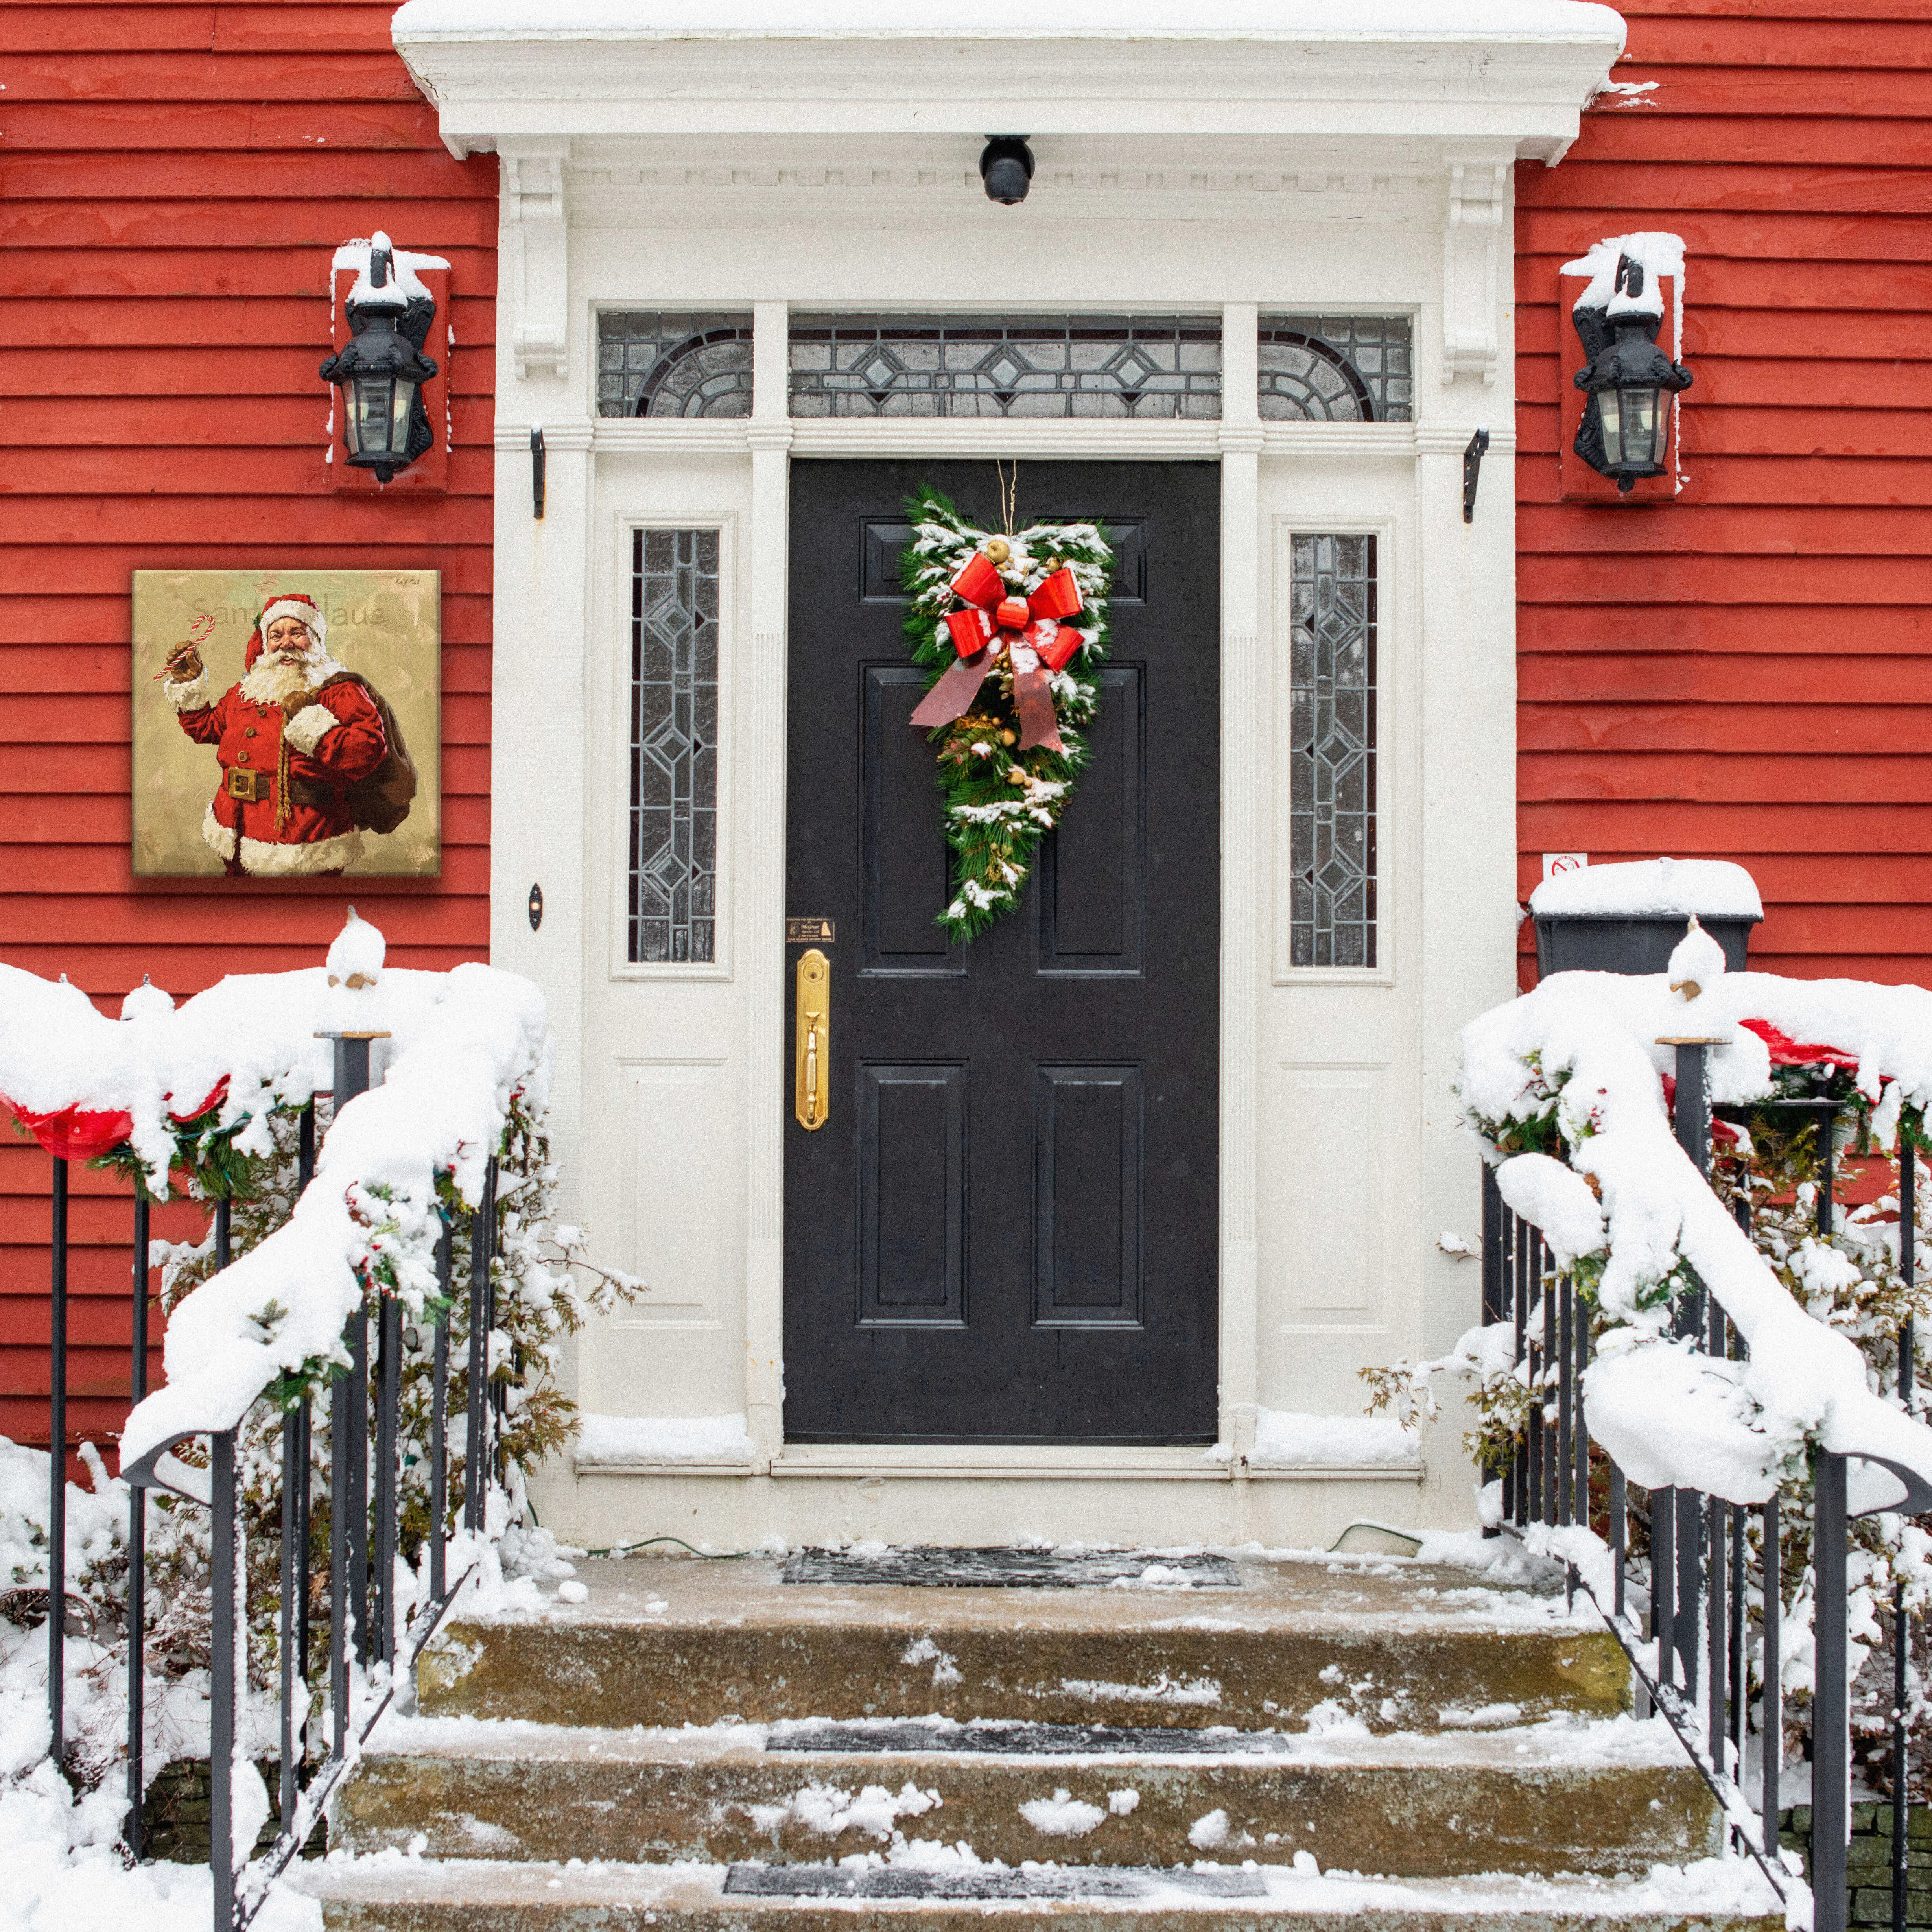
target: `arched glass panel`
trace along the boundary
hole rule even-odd
[[[1332,316],[1264,314],[1259,330],[1259,412],[1264,421],[1408,421],[1412,418],[1413,394],[1412,324],[1407,316]]]
[[[598,316],[599,416],[745,418],[751,413],[752,386],[752,318],[749,314],[706,314],[609,310]]]

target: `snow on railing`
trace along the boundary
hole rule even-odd
[[[322,1147],[315,1179],[286,1225],[190,1293],[172,1312],[165,1342],[166,1384],[134,1408],[122,1440],[123,1470],[147,1480],[169,1448],[194,1434],[232,1429],[256,1397],[284,1376],[312,1372],[339,1352],[344,1322],[362,1301],[371,1270],[384,1261],[406,1275],[405,1300],[417,1302],[433,1288],[437,1174],[448,1172],[466,1204],[480,1202],[488,1158],[500,1142],[514,1095],[541,1112],[551,1064],[543,998],[528,980],[477,963],[439,973],[385,968],[382,935],[353,915],[321,968],[230,977],[175,1008],[151,987],[130,996],[125,1019],[106,1019],[78,989],[0,964],[0,1091],[28,1129],[56,1154],[86,1158],[126,1143],[140,1162],[151,1195],[165,1198],[183,1124],[226,1138],[238,1156],[269,1154],[272,1110],[302,1106],[332,1083],[331,1034],[372,1034],[381,1083],[344,1108]]]
[[[1917,988],[1726,972],[1715,942],[1696,934],[1707,950],[1700,977],[1562,973],[1466,1028],[1461,1099],[1509,1206],[1542,1232],[1558,1268],[1592,1276],[1603,1328],[1586,1384],[1592,1434],[1640,1484],[1693,1487],[1739,1504],[1762,1502],[1813,1448],[1862,1459],[1853,1475],[1852,1510],[1932,1508],[1932,1432],[1875,1391],[1857,1345],[1811,1316],[1793,1299],[1679,1144],[1665,1102],[1664,1078],[1675,1076],[1675,1040],[1705,1038],[1709,1102],[1738,1104],[1773,1097],[1773,1056],[1834,1060],[1853,1071],[1880,1151],[1894,1146],[1901,1126],[1918,1136],[1932,1098],[1932,994]],[[1694,1344],[1672,1334],[1674,1307],[1694,1276],[1721,1306],[1750,1349],[1746,1362],[1694,1361]]]

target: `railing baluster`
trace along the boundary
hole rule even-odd
[[[1568,1528],[1573,1521],[1572,1406],[1575,1393],[1573,1326],[1573,1295],[1570,1280],[1564,1276],[1556,1283],[1558,1375],[1556,1468],[1559,1476],[1556,1486],[1555,1521]]]
[[[1588,1303],[1573,1282],[1571,1286],[1575,1350],[1574,1418],[1573,1426],[1574,1464],[1574,1520],[1585,1528],[1591,1527],[1590,1459],[1584,1382],[1591,1358],[1590,1313]]]
[[[1676,1681],[1676,1630],[1673,1595],[1676,1570],[1675,1535],[1677,1520],[1676,1492],[1670,1488],[1658,1488],[1648,1492],[1648,1510],[1651,1563],[1652,1633],[1658,1643],[1657,1676],[1660,1684],[1668,1685]]]
[[[496,1206],[499,1169],[498,1159],[493,1155],[487,1164],[484,1205],[486,1240],[485,1297],[488,1330],[493,1337],[497,1327],[497,1293],[493,1264],[497,1250]],[[490,1378],[486,1379],[489,1438],[489,1468],[492,1479],[502,1481],[505,1472],[498,1465],[503,1414],[508,1390]]]
[[[453,1229],[447,1210],[442,1211],[437,1252],[438,1296],[442,1305],[435,1319],[431,1396],[431,1432],[430,1583],[431,1600],[440,1604],[446,1592],[446,1516],[447,1506],[446,1417],[448,1388],[449,1305],[452,1292]]]
[[[1848,1916],[1849,1753],[1847,1654],[1847,1522],[1846,1458],[1822,1450],[1814,1456],[1814,1602],[1816,1675],[1814,1697],[1811,1883],[1814,1897],[1814,1932],[1846,1932]]]
[[[130,1489],[127,1624],[127,1740],[128,1814],[124,1834],[130,1855],[137,1861],[142,1857],[145,1772],[145,1570],[146,1490],[138,1486]],[[130,1336],[130,1408],[146,1395],[148,1342],[148,1280],[151,1207],[144,1182],[136,1177],[134,1196]]]
[[[376,1490],[376,1654],[393,1670],[395,1661],[398,1460],[400,1378],[401,1314],[400,1304],[393,1295],[382,1298],[379,1321],[380,1368],[377,1394],[378,1460]]]
[[[296,1539],[298,1516],[297,1460],[301,1448],[297,1408],[285,1409],[282,1422],[282,1484],[280,1564],[280,1601],[278,1632],[280,1653],[280,1813],[285,1829],[292,1819],[298,1788],[298,1728],[295,1699],[304,1673],[297,1668],[296,1596],[297,1587]]]
[[[233,1838],[233,1789],[238,1696],[244,1680],[238,1668],[238,1648],[244,1640],[245,1606],[238,1602],[239,1540],[238,1536],[235,1433],[226,1431],[211,1437],[212,1570],[212,1697],[210,1714],[210,1861],[214,1882],[214,1932],[224,1932],[235,1922],[236,1860]]]
[[[1894,1932],[1906,1932],[1910,1869],[1910,1770],[1906,1715],[1910,1627],[1902,1581],[1894,1591],[1894,1707],[1892,1743],[1892,1924]],[[1899,1272],[1908,1300],[1916,1285],[1916,1149],[1902,1129],[1899,1142]],[[1909,1312],[1900,1330],[1896,1385],[1898,1395],[1907,1414],[1914,1411],[1916,1328]]]
[[[311,1479],[314,1399],[311,1394],[300,1405],[297,1427],[298,1492],[296,1508],[297,1588],[296,1653],[300,1664],[300,1676],[306,1685],[310,1670],[312,1503]],[[304,1192],[314,1178],[316,1155],[314,1103],[313,1096],[301,1112],[298,1126],[298,1191]]]
[[[1614,1462],[1610,1465],[1610,1540],[1613,1559],[1613,1613],[1621,1619],[1626,1613],[1626,1566],[1628,1552],[1628,1481],[1621,1467]]]
[[[1706,1596],[1706,1635],[1707,1687],[1706,1737],[1713,1768],[1729,1775],[1725,1748],[1727,1732],[1726,1699],[1730,1677],[1726,1642],[1727,1628],[1726,1577],[1727,1552],[1724,1533],[1726,1504],[1722,1498],[1712,1494],[1704,1500],[1706,1519],[1705,1569]]]
[[[1780,1784],[1783,1752],[1783,1715],[1781,1675],[1781,1557],[1779,1502],[1774,1496],[1763,1505],[1760,1568],[1762,1585],[1762,1826],[1764,1847],[1768,1857],[1777,1855],[1780,1807]]]
[[[50,1306],[50,1510],[48,1527],[48,1691],[50,1755],[56,1766],[64,1773],[64,1568],[66,1545],[65,1469],[68,1239],[68,1162],[58,1156],[53,1160],[51,1196]]]
[[[474,1533],[483,1527],[484,1492],[484,1381],[487,1348],[485,1278],[488,1270],[487,1234],[481,1201],[472,1216],[467,1312],[468,1329],[466,1416],[464,1528]]]

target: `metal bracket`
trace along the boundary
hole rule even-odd
[[[1465,449],[1463,458],[1463,521],[1472,524],[1477,496],[1482,460],[1490,446],[1490,437],[1487,428],[1478,428]]]
[[[543,520],[545,513],[546,454],[544,433],[541,426],[532,428],[530,433],[533,514],[536,520]]]

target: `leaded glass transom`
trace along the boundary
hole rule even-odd
[[[1292,538],[1290,750],[1291,964],[1298,967],[1374,968],[1377,955],[1376,768],[1377,656],[1376,542],[1373,536],[1307,535]]]
[[[633,535],[628,925],[628,957],[632,963],[708,963],[714,961],[717,854],[717,746],[718,706],[719,533],[716,529],[639,530]]]
[[[1261,316],[1258,344],[1260,413],[1264,420],[1408,421],[1412,417],[1413,346],[1412,320],[1402,316],[1324,316],[1267,314]]]
[[[1222,346],[1220,322],[1210,317],[1114,316],[996,316],[800,315],[790,323],[789,355],[790,413],[797,418],[888,416],[1215,419],[1221,416]]]
[[[608,311],[598,314],[598,412],[603,417],[747,417],[751,412],[752,394],[753,319],[750,314]]]

